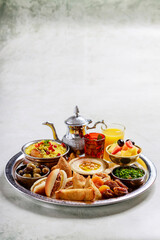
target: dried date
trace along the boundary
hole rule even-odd
[[[115,195],[118,196],[122,196],[128,194],[128,190],[126,188],[120,187],[114,187],[113,190]]]

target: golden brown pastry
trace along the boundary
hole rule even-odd
[[[111,179],[109,175],[105,172],[99,172],[101,173],[97,173],[93,175],[93,177],[97,176],[101,178],[102,178],[103,181],[108,180],[110,180]]]
[[[60,169],[65,171],[67,175],[68,179],[70,177],[72,177],[72,171],[70,166],[66,159],[64,157],[60,157],[60,158],[56,166],[55,166],[50,170],[56,169]]]
[[[31,192],[42,195],[45,195],[45,186],[47,177],[43,178],[42,178],[38,180],[32,185],[30,191],[31,189]]]
[[[62,189],[58,191],[55,192],[55,195],[56,199],[68,200],[73,201],[94,201],[95,196],[95,192],[94,192],[93,188],[87,188],[85,189]]]
[[[83,176],[75,172],[73,172],[73,180],[72,178],[73,184],[73,188],[75,189],[79,189],[84,188],[86,180]]]
[[[94,189],[95,193],[95,200],[99,200],[102,199],[102,195],[99,190],[95,185],[90,178],[90,176],[88,176],[86,180],[86,182],[84,188],[87,188],[92,187]]]
[[[68,160],[70,161],[75,158],[76,158],[76,155],[72,152],[70,155]]]

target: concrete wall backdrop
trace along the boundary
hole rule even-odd
[[[148,199],[134,208],[130,202],[130,210],[118,215],[110,208],[108,217],[107,209],[102,209],[98,214],[98,219],[96,209],[92,213],[92,219],[87,218],[89,211],[79,211],[77,215],[71,211],[60,215],[58,211],[52,212],[36,207],[21,199],[4,180],[3,169],[8,160],[16,153],[20,151],[21,146],[26,142],[35,139],[52,137],[49,129],[40,124],[46,120],[54,122],[60,139],[66,132],[64,120],[73,114],[73,110],[76,104],[80,107],[80,114],[87,118],[91,118],[95,121],[103,119],[107,122],[118,122],[126,125],[126,136],[134,139],[143,149],[143,153],[151,159],[159,169],[160,99],[160,1],[156,0],[110,0],[106,1],[102,0],[64,0],[36,0],[32,1],[16,0],[0,0],[0,112],[1,152],[0,163],[1,179],[3,183],[0,187],[2,194],[0,205],[2,210],[0,219],[2,239],[33,239],[33,233],[39,239],[74,239],[76,230],[79,234],[77,239],[103,239],[107,229],[108,239],[128,239],[128,234],[132,231],[132,239],[159,239],[159,191],[153,187]],[[62,237],[60,229],[65,229],[66,238]],[[33,219],[28,223],[27,218]],[[74,230],[72,228],[74,216]],[[133,224],[137,231],[133,231]],[[54,221],[54,230],[51,226]],[[156,182],[158,186],[159,175]],[[42,227],[39,231],[39,223]],[[115,231],[115,221],[117,230]],[[26,230],[30,228],[30,233]],[[82,234],[81,229],[85,230]],[[15,218],[17,223],[15,227]]]

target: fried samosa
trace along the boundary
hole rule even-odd
[[[86,180],[86,182],[84,188],[89,188],[90,187],[94,189],[95,193],[95,200],[99,200],[102,199],[102,195],[99,190],[92,181],[89,175]]]
[[[70,177],[72,177],[72,171],[70,166],[66,159],[64,157],[60,157],[60,158],[56,166],[52,167],[52,169],[50,170],[58,169],[58,168],[65,171],[67,175],[68,179]]]
[[[83,176],[75,172],[73,172],[73,180],[72,178],[73,184],[73,188],[75,189],[79,189],[84,188],[86,180]]]

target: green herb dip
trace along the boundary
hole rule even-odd
[[[123,168],[118,168],[113,171],[114,175],[120,178],[127,179],[134,179],[139,178],[143,176],[144,176],[145,173],[144,170],[137,168],[130,167],[126,168],[125,167]]]

